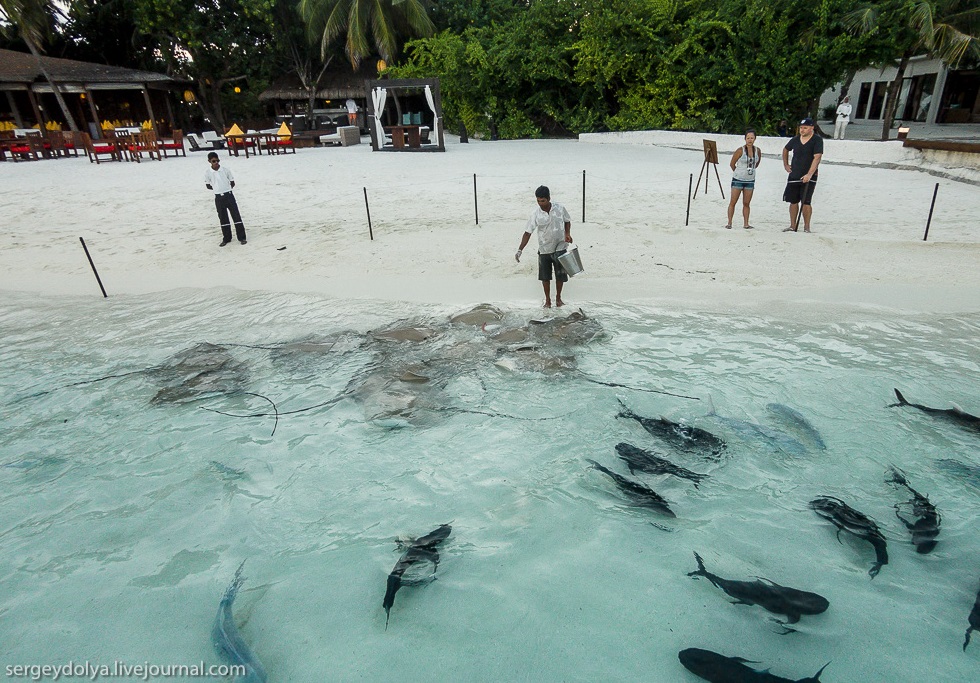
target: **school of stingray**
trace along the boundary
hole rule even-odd
[[[343,391],[315,405],[280,412],[271,399],[248,391],[248,364],[235,359],[234,346],[203,343],[178,353],[160,365],[147,371],[158,387],[152,403],[198,401],[209,398],[242,394],[262,399],[268,405],[261,411],[244,414],[206,408],[223,416],[275,421],[350,399],[361,406],[366,419],[388,428],[421,427],[459,412],[475,412],[502,419],[511,416],[454,405],[450,385],[467,375],[478,388],[481,369],[552,375],[575,374],[578,378],[612,387],[625,387],[587,376],[577,369],[574,349],[603,340],[603,325],[580,311],[553,318],[527,321],[486,304],[443,320],[407,320],[365,333],[351,331],[254,348],[267,349],[274,362],[324,354],[359,354],[364,360]],[[593,469],[609,479],[610,493],[628,504],[648,510],[655,527],[678,515],[672,504],[653,488],[656,476],[686,480],[692,487],[710,486],[719,469],[709,475],[697,469],[723,460],[728,444],[722,436],[687,422],[637,414],[621,400],[617,418],[635,421],[648,437],[645,444],[617,443],[613,449],[619,460],[585,460],[582,470]],[[827,597],[762,578],[726,578],[708,568],[700,554],[693,552],[694,570],[685,572],[728,595],[734,605],[754,605],[778,617],[779,636],[797,632],[793,625],[833,608]],[[775,427],[712,414],[728,433],[763,444],[771,450],[795,457],[827,449],[822,437],[802,413],[787,405],[770,403],[766,409]],[[437,572],[442,545],[450,542],[454,529],[449,522],[421,535],[398,541],[399,557],[388,574],[381,602],[387,631],[400,588],[430,584]],[[914,477],[893,466],[881,481],[905,495],[895,506],[896,524],[915,553],[928,554],[941,542],[941,514],[929,497],[914,488]],[[245,580],[242,563],[220,601],[212,632],[213,648],[229,664],[245,667],[238,681],[267,681],[266,671],[237,628],[233,616],[234,600]],[[833,527],[869,544],[876,558],[867,573],[873,579],[889,562],[888,543],[879,523],[860,511],[860,502],[821,495],[807,503],[810,509]],[[817,681],[827,665],[809,678],[784,678],[748,665],[757,663],[736,656],[693,647],[677,653],[681,666],[707,681]],[[964,430],[980,438],[980,419],[956,407],[936,408],[911,402],[896,388],[896,402],[886,407],[909,412],[895,418],[935,420],[944,429]],[[951,459],[938,462],[949,474],[980,483],[980,468]],[[967,649],[973,631],[980,630],[980,592],[967,615],[963,651]],[[626,387],[694,400],[699,399],[658,388]],[[841,562],[854,562],[842,546]]]

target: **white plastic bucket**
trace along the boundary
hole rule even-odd
[[[584,272],[583,264],[576,245],[571,244],[565,253],[556,258],[570,277],[578,274]]]

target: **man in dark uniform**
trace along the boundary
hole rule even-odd
[[[219,157],[216,152],[212,152],[207,155],[210,168],[205,175],[206,187],[214,192],[216,209],[218,214],[222,232],[222,242],[218,245],[224,248],[232,239],[230,214],[235,224],[236,237],[243,246],[247,243],[245,228],[232,190],[236,185],[231,171],[226,167],[221,167]]]
[[[785,202],[789,203],[790,225],[784,232],[797,231],[801,205],[805,233],[811,233],[810,227],[812,211],[811,203],[818,176],[817,170],[823,154],[823,139],[814,134],[814,121],[810,118],[805,118],[800,122],[799,134],[791,139],[785,146],[782,153],[784,167],[789,176],[783,198]],[[789,158],[789,152],[793,152],[792,163]]]

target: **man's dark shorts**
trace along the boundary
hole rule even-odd
[[[788,182],[784,191],[783,201],[792,204],[798,204],[802,201],[803,205],[810,205],[816,186],[816,180],[812,180],[808,183],[803,183],[799,181],[794,181]]]
[[[566,253],[566,249],[547,254],[538,254],[538,264],[539,266],[538,279],[542,281],[552,281],[552,269],[554,269],[554,275],[556,280],[564,283],[568,281],[568,275],[558,260],[558,257]]]

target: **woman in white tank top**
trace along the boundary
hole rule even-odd
[[[749,224],[750,204],[754,189],[756,170],[762,157],[761,150],[755,146],[756,135],[754,130],[750,129],[745,132],[745,145],[734,152],[730,163],[733,173],[730,202],[728,208],[728,221],[725,227],[731,229],[736,205],[741,195],[742,201],[742,212],[745,230],[754,227]]]

